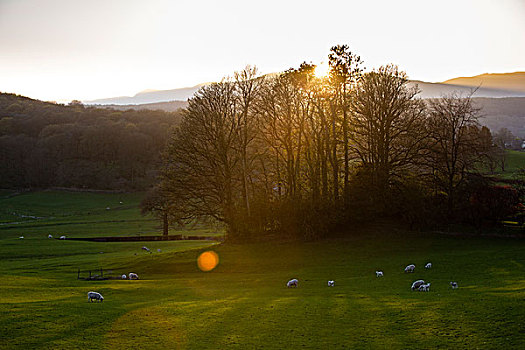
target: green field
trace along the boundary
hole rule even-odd
[[[137,204],[141,194],[75,194],[60,192],[41,192],[0,199],[1,221],[9,224],[0,226],[0,348],[41,349],[220,349],[224,348],[261,349],[426,348],[520,348],[525,342],[525,241],[516,239],[470,238],[406,232],[385,227],[355,230],[352,237],[308,243],[222,244],[195,241],[103,243],[47,239],[47,233],[72,236],[117,234],[128,235],[156,232],[157,222],[138,214]],[[101,267],[114,274],[137,272],[141,278],[137,281],[122,280],[90,281],[77,280],[77,269],[95,269]],[[208,249],[216,251],[221,259],[218,267],[210,272],[201,272],[195,263],[199,253]],[[432,283],[430,292],[411,292],[411,282],[421,278]],[[91,290],[103,293],[104,303],[88,303],[86,293]],[[23,224],[14,224],[9,212],[46,218],[22,220]],[[402,269],[409,263],[416,263],[416,273],[406,275]],[[291,278],[299,278],[299,287],[288,289],[285,283]],[[155,252],[150,255],[139,248],[146,244]],[[384,278],[375,278],[375,269],[383,269]],[[449,281],[458,281],[460,288],[452,291]],[[433,269],[423,270],[423,265],[431,260]],[[327,287],[327,279],[337,282],[334,288]]]
[[[505,170],[506,171],[502,172],[500,167],[496,167],[495,174],[504,178],[508,179],[512,179],[516,177],[520,170],[525,170],[525,152],[510,150],[506,150],[506,159]]]
[[[161,230],[159,221],[150,216],[142,216],[138,205],[144,194],[140,193],[127,193],[117,194],[53,191],[31,192],[17,194],[9,191],[0,191],[0,235],[5,236],[18,237],[22,235],[27,238],[40,237],[46,237],[51,233],[55,238],[64,235],[71,238],[80,237],[107,236],[128,236],[151,235],[159,234]],[[194,235],[213,235],[222,234],[215,230],[203,229],[198,227],[190,233]],[[171,229],[170,234],[182,233],[178,230]]]

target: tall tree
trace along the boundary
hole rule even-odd
[[[257,78],[257,67],[246,66],[245,69],[234,74],[235,80],[234,84],[235,88],[236,103],[238,104],[237,113],[238,137],[239,141],[239,148],[241,160],[241,180],[243,203],[248,215],[250,215],[250,202],[248,186],[251,164],[253,152],[250,155],[250,147],[256,136],[257,121],[258,117],[255,111],[255,105],[258,94],[263,82],[263,78]]]
[[[345,206],[347,203],[349,188],[349,178],[350,174],[349,167],[350,158],[349,147],[349,113],[351,92],[361,77],[363,70],[362,66],[363,62],[360,57],[351,52],[348,45],[338,45],[332,47],[329,54],[330,78],[331,85],[333,88],[333,96],[335,100],[337,108],[332,111],[336,113],[342,113],[342,139],[344,159],[344,169],[343,194]],[[333,157],[337,156],[336,144],[334,144]],[[335,133],[335,116],[333,116],[334,124],[333,130]],[[334,169],[334,175],[338,172],[338,169]]]
[[[232,225],[233,220],[240,197],[240,181],[239,177],[241,158],[238,146],[241,142],[239,132],[238,107],[235,94],[235,85],[230,82],[221,82],[201,88],[189,102],[189,106],[185,112],[183,120],[174,133],[168,145],[166,156],[167,167],[165,179],[166,186],[178,196],[187,208],[187,212],[196,217],[211,217],[219,221]]]
[[[401,175],[403,171],[415,165],[423,155],[423,151],[428,134],[424,126],[425,114],[425,106],[423,102],[415,97],[418,92],[417,88],[408,88],[406,74],[393,65],[387,65],[364,75],[357,87],[352,103],[352,110],[354,114],[353,148],[360,160],[365,171],[371,178],[371,182],[377,196],[381,196],[385,194],[394,177]]]
[[[471,131],[478,126],[479,109],[474,107],[470,96],[463,97],[457,94],[453,94],[429,101],[430,113],[429,126],[432,143],[428,159],[430,168],[437,190],[441,191],[447,195],[449,216],[453,213],[459,189],[465,182],[469,173],[475,170],[475,166],[484,159],[485,150],[480,144],[479,133]]]

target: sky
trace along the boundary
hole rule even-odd
[[[390,63],[398,64],[412,79],[437,82],[460,76],[472,76],[480,74],[525,71],[525,0],[383,0],[303,1],[170,0],[0,0],[0,91],[14,93],[48,101],[88,100],[116,96],[130,96],[147,89],[174,89],[218,80],[250,64],[258,67],[261,73],[279,72],[298,65],[304,61],[316,64],[325,61],[331,45],[348,44],[352,52],[361,56],[368,70]]]

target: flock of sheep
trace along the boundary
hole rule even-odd
[[[426,292],[430,291],[430,287],[431,283],[427,283],[423,280],[417,280],[412,283],[411,290],[414,291],[419,291]],[[287,282],[287,287],[290,288],[294,287],[294,288],[298,287],[298,279],[293,278]],[[405,267],[404,272],[407,273],[413,273],[416,267],[413,263]],[[451,289],[458,289],[458,283],[456,282],[450,282]],[[328,280],[328,287],[335,287],[335,281],[333,280]],[[375,271],[377,277],[383,277],[384,275],[383,271]],[[425,265],[425,269],[431,269],[433,264],[429,262]]]
[[[59,237],[59,239],[64,240],[67,238],[65,237],[67,236],[63,235]],[[50,233],[48,236],[49,239],[52,239],[53,237]]]
[[[430,291],[430,287],[431,283],[425,283],[425,281],[420,279],[413,282],[410,290],[426,292]],[[88,301],[90,302],[94,300],[102,302],[104,299],[100,293],[91,291],[88,294]],[[287,288],[293,288],[291,287],[297,288],[299,280],[295,278],[287,281]],[[128,277],[125,274],[121,275],[122,279],[138,280],[139,278],[136,273],[129,273]],[[415,269],[415,264],[410,264],[404,268],[405,273],[413,273]],[[335,287],[335,280],[328,280],[328,287]],[[451,288],[455,289],[459,288],[457,282],[450,282]],[[383,271],[375,271],[377,277],[383,277],[384,275]],[[425,265],[425,269],[429,269],[432,268],[432,264],[430,262]]]
[[[420,279],[413,282],[410,290],[417,291],[421,291],[426,292],[430,291],[430,287],[431,283],[425,283],[425,281]],[[88,294],[88,301],[94,301],[92,300],[102,301],[104,300],[103,296],[97,292],[90,291]],[[124,274],[120,277],[123,279],[138,280],[139,278],[136,273],[129,273],[128,277]],[[294,287],[298,287],[298,279],[293,278],[287,282],[287,287],[290,288]],[[405,267],[404,272],[407,273],[413,273],[416,267],[413,263]],[[453,290],[458,288],[457,282],[451,281],[450,285]],[[335,287],[335,281],[333,280],[328,280],[328,287]],[[383,277],[384,275],[383,271],[375,271],[377,277]],[[429,269],[432,268],[432,263],[428,262],[425,266],[425,269]],[[147,252],[151,252],[151,250],[144,245],[141,249]],[[50,233],[47,238],[54,238]],[[65,239],[65,236],[61,236],[60,239]],[[24,238],[23,236],[20,236],[20,240]],[[158,253],[162,250],[157,249]]]
[[[93,300],[102,302],[104,299],[104,297],[98,292],[91,291],[87,293],[88,298],[88,302],[92,302]],[[139,278],[138,274],[131,272],[128,275],[124,274],[120,277],[123,279],[138,280]]]

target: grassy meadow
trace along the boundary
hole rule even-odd
[[[441,348],[519,348],[525,343],[525,241],[490,238],[469,238],[407,232],[383,226],[355,230],[351,237],[307,243],[221,244],[202,241],[134,242],[105,243],[48,239],[47,234],[72,236],[158,234],[158,221],[140,215],[137,206],[142,194],[103,194],[52,192],[27,193],[10,197],[8,192],[1,192],[0,204],[0,349],[218,349],[227,348],[250,349],[291,349],[396,348],[404,349]],[[138,281],[120,280],[90,281],[77,280],[77,269],[96,269],[101,267],[115,274],[135,272],[142,278]],[[197,257],[204,250],[214,250],[220,258],[219,265],[210,272],[201,272],[196,265]],[[431,282],[431,292],[412,292],[409,287],[416,278]],[[91,290],[100,292],[106,299],[101,303],[88,303],[86,293]],[[286,282],[293,277],[299,279],[299,287],[287,289]],[[416,264],[415,274],[405,274],[402,270],[409,263]],[[457,281],[460,287],[456,291],[450,288],[449,281]],[[375,278],[376,269],[384,270],[384,278]],[[154,253],[146,253],[139,248],[143,245],[150,247]],[[422,267],[429,261],[433,263],[433,269],[426,270]],[[327,287],[327,279],[337,283],[333,288]]]
[[[525,152],[512,150],[506,150],[506,154],[505,171],[501,171],[501,169],[499,166],[494,169],[495,170],[493,175],[506,179],[515,179],[518,175],[521,170],[525,169]],[[485,169],[485,172],[488,172],[488,169]]]

